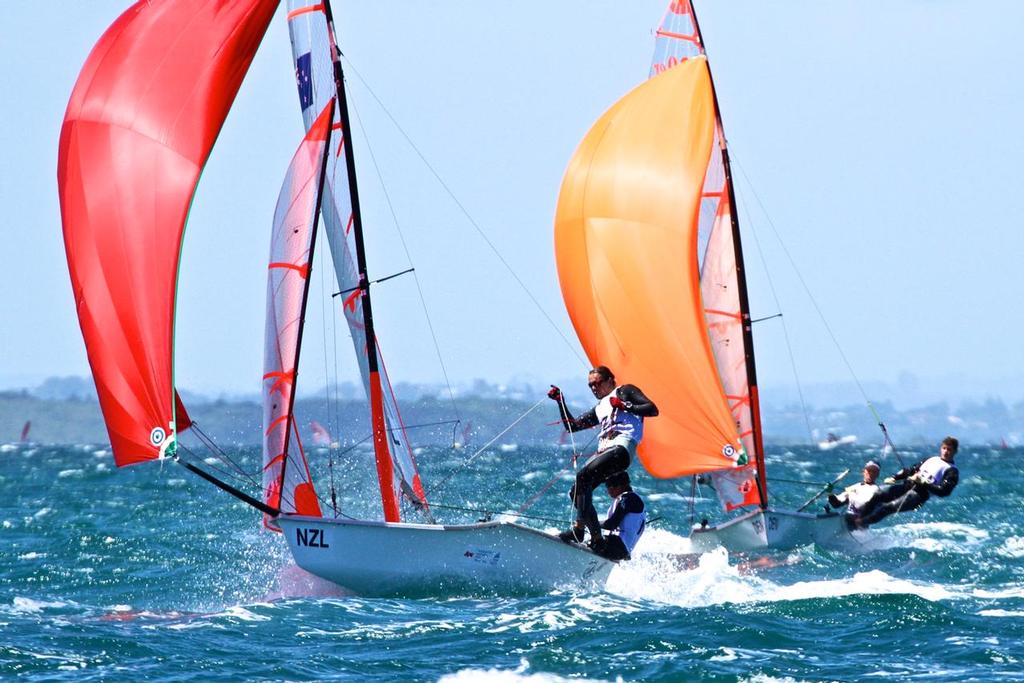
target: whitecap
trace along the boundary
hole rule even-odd
[[[18,560],[33,560],[42,558],[46,557],[46,553],[28,552],[18,556]]]
[[[11,612],[16,613],[37,613],[46,609],[67,607],[67,602],[57,601],[48,601],[36,600],[19,596],[14,598],[12,604]]]
[[[81,469],[66,469],[58,472],[58,478],[81,477],[85,471]]]
[[[686,551],[689,540],[662,530],[653,530],[644,536],[632,561],[620,563],[611,573],[606,587],[608,591],[627,598],[675,605],[681,607],[695,607],[713,604],[773,602],[842,597],[856,595],[910,594],[932,602],[966,597],[964,590],[931,583],[923,583],[895,578],[879,570],[860,572],[845,578],[796,582],[790,585],[778,584],[765,577],[763,571],[755,575],[745,563],[730,564],[729,555],[721,548],[699,555]],[[778,564],[790,564],[798,555],[779,560]]]
[[[977,614],[981,616],[1000,617],[1010,617],[1015,618],[1024,617],[1024,611],[1018,611],[998,609],[990,609],[977,612]]]
[[[566,683],[578,681],[589,681],[598,682],[606,679],[591,679],[574,676],[569,678],[554,674],[541,672],[528,674],[529,664],[526,660],[521,660],[520,666],[513,670],[493,668],[487,669],[463,669],[454,673],[445,675],[438,679],[438,683],[474,683],[478,682],[495,683]],[[621,682],[622,678],[617,676],[616,681]]]
[[[1006,539],[1001,547],[996,550],[996,553],[1004,557],[1011,558],[1019,558],[1024,557],[1024,537],[1013,536]]]

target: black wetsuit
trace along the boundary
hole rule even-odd
[[[959,475],[955,464],[951,462],[938,483],[927,482],[923,483],[909,481],[909,477],[917,473],[928,458],[911,467],[900,470],[893,477],[898,482],[879,490],[862,508],[859,518],[859,525],[865,527],[875,524],[891,514],[898,512],[905,512],[919,508],[934,494],[940,497],[948,497],[958,483]]]
[[[577,474],[575,483],[570,493],[577,511],[577,522],[586,526],[591,531],[591,538],[596,539],[602,537],[597,514],[592,501],[593,490],[613,474],[624,471],[629,467],[631,459],[629,451],[621,445],[615,445],[598,451],[587,460]],[[626,406],[625,411],[641,417],[653,417],[658,415],[658,407],[634,385],[626,384],[615,389],[615,394]],[[563,423],[568,431],[575,432],[594,427],[601,423],[594,407],[576,418],[571,415],[563,399],[560,403]]]

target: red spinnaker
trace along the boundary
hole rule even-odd
[[[185,222],[197,181],[239,87],[278,4],[278,0],[142,0],[121,15],[102,36],[85,63],[70,99],[59,141],[58,180],[65,244],[77,310],[115,459],[119,467],[172,453],[177,429],[173,377],[173,344],[176,277]]]

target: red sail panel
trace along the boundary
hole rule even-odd
[[[297,438],[297,425],[293,411],[296,386],[296,371],[300,353],[305,305],[308,295],[311,265],[316,234],[317,218],[334,106],[330,100],[304,137],[289,166],[279,195],[272,228],[267,285],[263,388],[263,472],[264,502],[284,512],[315,516],[321,515],[307,462]],[[292,433],[296,436],[294,448],[290,447]]]
[[[83,67],[68,104],[59,142],[58,181],[66,253],[80,324],[116,463],[120,466],[157,458],[173,452],[177,427],[174,409],[173,346],[176,277],[185,223],[195,186],[239,87],[278,4],[276,0],[142,0],[121,15],[98,41]]]

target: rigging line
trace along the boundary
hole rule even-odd
[[[329,448],[330,441],[337,432],[337,426],[334,422],[335,413],[332,404],[332,391],[337,392],[337,377],[334,378],[333,387],[330,374],[328,353],[327,330],[328,319],[327,304],[329,299],[326,295],[326,278],[325,249],[321,249],[318,254],[320,261],[319,275],[321,294],[321,321],[324,361],[323,371],[325,384],[325,398],[329,434],[328,443]],[[328,447],[328,463],[331,505],[336,518],[338,514],[333,455]],[[334,324],[333,305],[333,299],[331,299],[331,316],[332,325]]]
[[[779,313],[785,343],[798,394],[804,420],[810,442],[814,444],[814,436],[804,395],[786,322],[784,316]],[[752,213],[747,208],[745,198],[741,195],[739,201],[747,218],[747,223],[750,227],[749,233],[753,237],[756,248],[777,310],[781,312],[782,308],[757,232],[753,227]],[[751,185],[749,179],[740,167],[747,184]],[[732,160],[738,166],[734,154]],[[760,320],[766,320],[772,316]]]
[[[570,464],[561,469],[554,477],[541,487],[541,489],[525,502],[517,511],[522,512],[533,506],[541,496],[544,493],[564,474],[572,467],[577,457],[575,451]],[[588,447],[590,443],[594,440],[595,434],[591,438],[582,448]]]
[[[463,469],[478,456],[502,436],[524,419],[544,402],[549,399],[546,396],[536,403],[505,428],[463,462],[460,466],[453,471],[438,484],[431,489],[431,496],[443,487],[452,477]]]
[[[884,423],[867,394],[827,320],[817,301],[796,265],[795,261],[778,232],[765,206],[742,166],[737,162],[736,164],[740,170],[766,218],[780,246],[824,326],[868,407],[874,416],[880,428],[883,428]]]
[[[263,486],[255,480],[252,476],[244,473],[240,475],[207,462],[186,446],[179,444],[179,451],[183,451],[188,454],[191,458],[197,462],[202,462],[204,466],[218,473],[224,478],[251,485],[261,490]]]
[[[329,368],[327,334],[327,303],[325,281],[325,249],[320,249],[318,255],[320,266],[318,271],[321,293],[321,326],[324,360],[323,373],[325,384],[325,400],[328,418],[328,428],[333,436],[335,427],[332,422],[333,417],[331,401],[331,379],[329,375]]]
[[[258,485],[254,477],[236,462],[222,449],[203,431],[194,420],[191,426],[194,430],[195,434],[199,440],[212,454],[235,470],[237,476],[248,481],[254,485]]]
[[[364,140],[395,226],[408,261],[411,267],[413,262],[404,234],[400,226],[399,221],[373,150],[370,144],[366,129],[362,122],[358,107],[353,99],[351,103]],[[454,394],[437,338],[429,313],[421,284],[414,267],[410,269],[383,279],[389,279],[408,272],[412,273],[422,308],[446,385],[453,410],[457,419],[461,420]],[[365,83],[360,76],[360,81]]]
[[[576,447],[574,436],[574,432],[569,427],[568,411],[564,397],[559,395],[559,408],[562,415],[563,423],[568,432],[572,446],[573,454],[571,461],[571,467],[574,471],[574,475],[578,474],[577,466],[580,453]],[[571,497],[569,502],[568,513],[570,523],[575,516],[574,512],[575,506],[575,497]]]
[[[488,246],[502,264],[572,353],[583,366],[589,367],[586,361],[554,321],[490,239],[419,149],[363,78],[358,70],[352,64],[351,60],[345,57],[351,73],[354,73],[391,122],[401,134],[468,221]]]

